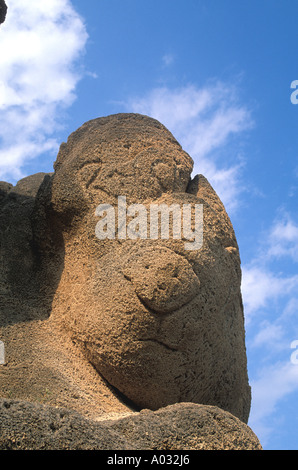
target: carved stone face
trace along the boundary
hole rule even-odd
[[[189,185],[192,161],[166,129],[156,121],[140,115],[117,115],[88,122],[70,137],[67,144],[62,144],[51,185],[51,223],[57,226],[62,233],[65,251],[64,268],[53,304],[53,313],[68,328],[73,339],[79,344],[87,358],[108,382],[139,407],[155,409],[177,402],[188,401],[219,406],[246,420],[249,412],[250,394],[247,377],[242,304],[240,290],[240,264],[237,244],[232,227],[220,201],[203,176]],[[198,250],[185,250],[185,239],[115,239],[98,240],[95,235],[96,218],[95,209],[98,204],[115,204],[118,196],[126,196],[128,204],[139,203],[148,208],[152,204],[192,204],[204,204],[204,231],[203,246]]]
[[[66,212],[70,210],[81,213],[82,206],[87,205],[88,212],[95,202],[96,205],[121,195],[126,195],[131,202],[142,202],[147,199],[154,199],[167,192],[185,192],[190,179],[193,163],[189,155],[183,151],[178,143],[168,131],[160,124],[153,120],[136,118],[127,121],[124,114],[120,117],[114,117],[115,125],[119,124],[118,129],[112,126],[110,118],[103,118],[101,125],[99,120],[92,121],[84,125],[69,137],[67,144],[62,144],[54,167],[56,171],[52,189],[52,201],[56,206],[56,210]]]

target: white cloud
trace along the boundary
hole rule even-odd
[[[259,332],[255,336],[253,341],[252,346],[257,347],[275,348],[276,350],[276,345],[281,343],[284,334],[284,330],[282,324],[271,323],[266,319],[265,321],[261,323]]]
[[[285,256],[292,258],[292,260],[298,262],[298,226],[291,218],[287,213],[282,220],[278,220],[273,226],[269,234],[269,247],[267,256],[279,258]]]
[[[24,5],[23,0],[7,0],[8,12],[6,20],[0,31],[0,47],[1,51],[0,70],[0,179],[9,178],[17,179],[22,176],[22,166],[26,161],[39,155],[46,151],[56,151],[58,147],[53,135],[59,124],[59,114],[75,100],[75,89],[80,76],[76,63],[86,44],[87,35],[83,21],[75,11],[70,0],[48,0],[44,2],[37,0],[31,0]]]
[[[242,266],[242,283],[241,287],[245,311],[246,321],[249,322],[252,316],[257,314],[260,310],[265,309],[276,300],[287,296],[296,292],[298,287],[298,275],[290,276],[279,276],[277,275],[267,267],[261,266],[255,262],[250,266]]]
[[[290,358],[291,350],[289,344],[289,360],[286,362],[279,362],[267,367],[259,373],[259,377],[251,383],[252,389],[252,399],[253,405],[249,421],[249,425],[259,438],[263,446],[266,445],[272,433],[276,433],[276,429],[278,425],[272,418],[273,413],[277,411],[278,406],[282,399],[290,394],[298,391],[298,366],[291,363]]]
[[[170,89],[166,87],[154,89],[145,96],[131,99],[125,103],[126,108],[130,111],[151,116],[157,119],[169,129],[194,160],[194,173],[202,173],[207,177],[223,201],[228,211],[234,210],[239,202],[239,195],[243,189],[243,184],[239,183],[243,162],[238,153],[233,151],[231,164],[221,162],[216,152],[228,145],[232,137],[240,134],[252,127],[252,120],[249,110],[240,103],[232,86],[216,82],[216,84],[200,88],[191,85],[176,89]]]
[[[296,298],[295,296],[290,298],[288,301],[283,313],[284,318],[288,319],[293,316],[295,316],[296,318],[298,311],[298,296],[297,298],[298,293],[298,289],[296,289]]]
[[[288,304],[295,301],[294,295],[298,288],[298,275],[287,276],[282,273],[276,273],[271,263],[278,259],[287,258],[294,263],[298,261],[298,226],[288,214],[284,213],[283,217],[279,216],[273,223],[266,233],[262,233],[262,238],[256,250],[257,254],[250,264],[242,267],[242,291],[245,307],[246,315],[249,317],[255,314],[261,309],[267,308],[270,303],[276,299],[287,298]]]
[[[162,57],[162,61],[165,67],[171,66],[174,61],[174,55],[172,54],[166,54]]]
[[[248,353],[254,353],[258,347],[258,354],[263,353],[258,358],[258,364],[256,365],[257,375],[251,382],[253,399],[249,424],[265,446],[278,425],[278,420],[284,419],[282,412],[276,412],[282,400],[294,393],[296,399],[298,392],[298,366],[291,363],[290,357],[292,352],[290,348],[291,341],[298,339],[297,315],[298,301],[297,295],[298,289],[298,274],[291,275],[276,271],[276,260],[286,259],[288,263],[297,261],[298,234],[297,226],[289,215],[278,211],[278,216],[266,233],[262,235],[262,239],[256,249],[256,256],[250,264],[242,267],[242,291],[246,323]],[[288,361],[283,360],[288,354]]]

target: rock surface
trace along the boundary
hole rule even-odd
[[[232,415],[215,407],[183,403],[170,406],[155,412],[147,410],[124,417],[116,419],[111,415],[104,420],[88,420],[77,413],[61,408],[53,408],[48,406],[10,400],[0,400],[0,450],[166,450],[262,450],[261,446],[257,438],[250,428]]]
[[[7,322],[20,322],[21,319],[26,320],[30,319],[36,307],[36,303],[38,288],[34,280],[35,264],[34,253],[32,249],[33,237],[33,233],[31,221],[31,217],[34,206],[36,195],[40,185],[44,178],[45,173],[39,173],[20,180],[15,186],[0,181],[0,295],[0,324],[2,328]]]
[[[0,397],[66,408],[91,420],[113,413],[130,413],[145,409],[158,410],[180,402],[219,407],[247,423],[250,407],[250,389],[247,373],[243,311],[240,288],[241,276],[239,251],[233,227],[222,203],[204,176],[200,175],[191,180],[192,160],[168,130],[156,120],[136,114],[121,114],[93,120],[83,125],[62,144],[52,174],[37,174],[23,179],[15,186],[0,181],[0,339],[5,342],[7,364],[0,367]],[[117,205],[119,196],[125,196],[127,205],[138,203],[149,209],[151,204],[203,205],[204,228],[202,248],[194,250],[185,250],[185,239],[97,239],[96,228],[99,218],[95,213],[99,204]]]
[[[7,11],[7,6],[4,0],[0,0],[0,24],[4,22],[6,17]]]

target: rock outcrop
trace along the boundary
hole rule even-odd
[[[7,12],[7,6],[4,0],[0,0],[0,24],[2,24],[5,20]]]
[[[189,405],[199,417],[210,406],[222,409],[225,417],[231,414],[238,420],[247,423],[250,407],[250,387],[248,381],[243,310],[240,289],[241,275],[239,251],[233,227],[220,199],[202,174],[191,179],[193,161],[168,130],[156,120],[138,114],[119,114],[89,121],[70,136],[67,142],[62,144],[52,174],[39,174],[24,179],[14,187],[6,183],[0,183],[1,261],[0,303],[1,339],[6,345],[7,364],[1,368],[0,397],[69,408],[93,420],[111,413],[136,413],[127,419],[138,419],[140,409],[151,409],[151,419],[164,409],[182,412]],[[132,220],[140,231],[133,214],[137,210],[149,211],[152,206],[191,208],[192,231],[197,225],[196,207],[203,207],[203,243],[186,250],[191,238],[183,231],[180,237],[174,235],[174,219],[169,218],[170,233],[169,237],[150,237],[150,216],[140,238],[129,236]],[[115,211],[115,234],[106,238],[98,235],[97,228],[103,213],[97,210],[105,205],[107,210]],[[129,210],[125,222],[119,208],[124,201]]]
[[[216,407],[185,403],[169,406],[156,412],[146,410],[117,419],[110,416],[104,420],[92,421],[86,419],[77,413],[66,409],[10,400],[0,400],[0,450],[149,450],[262,450],[259,441],[249,427],[229,413],[223,411]]]

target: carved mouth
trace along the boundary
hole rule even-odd
[[[136,294],[138,298],[141,303],[150,313],[155,315],[158,316],[165,316],[173,314],[178,311],[183,307],[184,307],[190,303],[191,301],[192,303],[193,298],[187,301],[178,307],[171,310],[166,311],[166,312],[160,309],[155,309],[145,300],[136,292]]]

